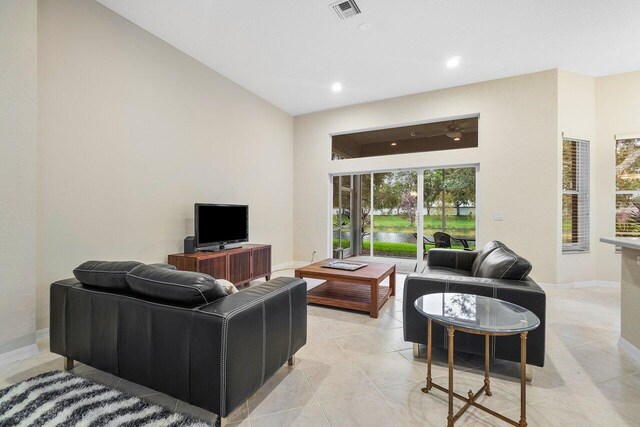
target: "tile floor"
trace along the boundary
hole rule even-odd
[[[297,355],[297,364],[292,367],[286,365],[228,419],[231,425],[259,427],[268,426],[446,426],[447,403],[445,394],[435,390],[427,396],[421,392],[426,372],[426,360],[413,358],[411,344],[404,342],[402,335],[402,287],[404,276],[398,275],[398,295],[384,306],[378,320],[364,314],[312,306],[308,309],[308,343]],[[547,287],[547,358],[545,368],[535,368],[533,381],[528,387],[528,421],[530,426],[640,426],[640,362],[617,344],[619,329],[619,290],[601,285],[581,288]],[[496,361],[492,366],[492,397],[482,397],[480,401],[514,418],[519,414],[518,364]],[[79,375],[119,388],[158,404],[212,421],[215,415],[170,397],[83,365],[78,365],[74,371]],[[0,368],[0,388],[46,371],[62,368],[62,358],[49,352],[47,339],[39,342],[41,354]],[[471,388],[476,389],[483,383],[482,358],[462,355],[456,358],[455,387],[460,394]],[[472,408],[456,425],[489,426],[507,425]],[[445,352],[436,351],[433,376],[444,383],[447,372]],[[290,270],[275,275],[293,275]]]

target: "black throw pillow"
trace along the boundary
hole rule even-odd
[[[212,277],[206,274],[194,272],[173,270],[151,265],[140,265],[132,270],[127,274],[126,279],[131,289],[135,292],[145,296],[183,304],[194,305],[206,304],[226,296],[224,288]]]
[[[144,264],[134,261],[103,261],[91,260],[83,263],[75,269],[73,271],[74,276],[82,283],[86,285],[121,291],[129,291],[129,286],[126,279],[126,274],[134,268]]]

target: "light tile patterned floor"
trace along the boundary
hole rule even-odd
[[[421,392],[426,371],[426,360],[413,358],[411,344],[404,342],[402,335],[402,291],[404,276],[398,275],[398,295],[384,306],[379,319],[371,319],[365,314],[313,306],[308,309],[308,343],[297,355],[298,362],[293,368],[286,365],[228,419],[231,425],[254,426],[441,426],[446,424],[447,405],[445,394],[435,391],[427,396]],[[530,426],[640,426],[640,362],[618,346],[620,293],[618,289],[601,286],[578,288],[547,287],[547,355],[545,368],[535,368],[533,381],[528,387],[528,421]],[[496,361],[492,366],[492,397],[482,397],[481,401],[514,418],[519,414],[518,364]],[[121,389],[169,408],[193,414],[211,422],[215,415],[165,395],[80,364],[74,371],[78,374]],[[62,359],[48,351],[48,340],[39,342],[40,355],[0,368],[0,388],[49,370],[62,368]],[[482,383],[482,361],[481,357],[460,355],[456,359],[455,385],[457,391],[464,394],[468,388],[477,389]],[[500,426],[505,424],[476,410],[471,410],[455,425]],[[435,350],[434,379],[446,376],[446,354]],[[284,271],[275,275],[292,275],[292,271]]]

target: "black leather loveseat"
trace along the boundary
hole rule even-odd
[[[306,283],[298,278],[278,278],[227,296],[212,277],[203,274],[171,270],[162,266],[128,262],[87,262],[74,271],[77,278],[58,281],[51,285],[50,302],[50,350],[65,357],[68,370],[75,360],[206,409],[224,418],[256,391],[287,361],[292,363],[294,354],[306,343]]]
[[[493,297],[516,304],[528,309],[537,315],[541,322],[539,327],[529,333],[527,341],[527,363],[533,365],[543,367],[545,356],[545,321],[546,297],[544,292],[528,275],[531,269],[529,262],[516,254],[499,241],[491,241],[480,252],[442,249],[431,249],[428,254],[428,266],[422,274],[410,274],[405,280],[403,313],[404,319],[404,340],[414,343],[414,354],[418,354],[418,344],[427,344],[427,319],[416,311],[414,303],[417,298],[426,294],[444,292],[458,292]],[[494,337],[491,342],[491,353],[494,358],[520,362],[520,337],[516,336]],[[480,335],[460,333],[455,335],[454,351],[484,355],[484,338]],[[434,347],[447,348],[446,332],[443,327],[434,323],[432,331],[432,343]]]

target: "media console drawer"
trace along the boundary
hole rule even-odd
[[[231,249],[212,252],[203,252],[172,254],[168,256],[168,263],[174,265],[178,270],[199,272],[207,274],[219,279],[225,279],[237,285],[262,277],[270,280],[271,268],[271,246],[260,244],[245,244],[240,247]]]

